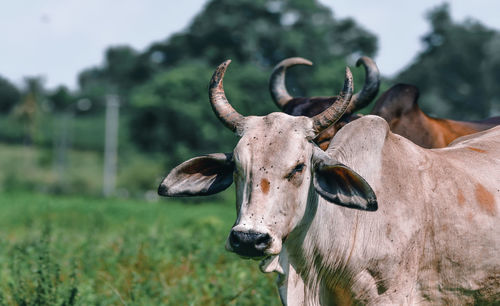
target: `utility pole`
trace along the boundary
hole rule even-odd
[[[105,130],[105,143],[104,160],[103,183],[103,195],[108,197],[114,194],[116,182],[117,160],[118,135],[119,119],[119,99],[117,95],[113,94],[108,94],[106,97],[106,107]]]

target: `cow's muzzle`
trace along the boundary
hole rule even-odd
[[[270,235],[266,233],[249,232],[245,232],[232,230],[229,237],[229,243],[233,251],[238,254],[245,257],[261,257],[266,256],[265,250],[269,248],[272,240]]]

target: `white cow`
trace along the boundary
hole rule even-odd
[[[267,260],[262,270],[282,269],[286,279],[279,293],[291,305],[291,298],[308,305],[357,303],[370,304],[465,304],[500,300],[500,230],[499,223],[500,183],[500,127],[461,139],[448,148],[432,150],[422,149],[404,138],[391,133],[384,119],[374,116],[366,116],[347,125],[336,134],[328,150],[323,152],[312,141],[316,135],[340,118],[352,94],[352,78],[348,69],[341,98],[326,111],[312,118],[294,117],[281,113],[274,113],[261,117],[244,117],[236,112],[226,99],[222,85],[222,78],[228,65],[229,60],[217,68],[210,85],[210,98],[214,111],[224,124],[241,137],[233,153],[205,155],[186,161],[171,171],[158,188],[161,195],[174,196],[213,194],[229,187],[234,179],[237,196],[237,219],[228,238],[226,248],[244,257],[261,258],[278,255]]]

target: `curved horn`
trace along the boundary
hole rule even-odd
[[[212,108],[216,116],[221,120],[224,125],[234,132],[235,132],[242,121],[245,117],[240,114],[231,106],[226,97],[224,92],[223,85],[222,81],[226,70],[231,61],[232,60],[227,60],[219,65],[213,75],[210,82],[209,89],[209,97]]]
[[[351,102],[345,113],[346,114],[350,114],[361,109],[365,107],[375,98],[378,93],[379,88],[380,84],[380,73],[378,68],[374,61],[368,57],[364,56],[359,58],[355,65],[358,67],[363,64],[365,71],[365,82],[361,91],[357,93],[352,97]]]
[[[353,88],[353,83],[352,74],[349,68],[346,66],[344,85],[342,91],[339,95],[339,98],[328,108],[321,113],[313,117],[312,116],[313,124],[313,128],[316,133],[319,133],[333,124],[340,119],[346,110],[349,105],[352,96]]]
[[[276,105],[281,109],[293,98],[287,91],[285,81],[285,77],[286,69],[293,66],[298,65],[306,65],[310,66],[314,63],[306,59],[299,57],[291,57],[293,58],[288,58],[282,61],[275,66],[273,70],[270,78],[269,87],[272,98]]]

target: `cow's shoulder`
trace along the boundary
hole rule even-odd
[[[343,164],[347,165],[357,172],[366,180],[371,184],[378,180],[380,174],[382,158],[384,148],[387,144],[387,140],[395,135],[391,133],[387,122],[381,117],[372,115],[368,115],[362,117],[347,124],[335,134],[326,153]]]
[[[378,149],[383,145],[386,138],[389,134],[392,134],[386,121],[381,117],[373,115],[366,115],[345,125],[343,129],[339,130],[332,140],[327,152],[331,154],[340,148],[348,148],[359,153]]]

